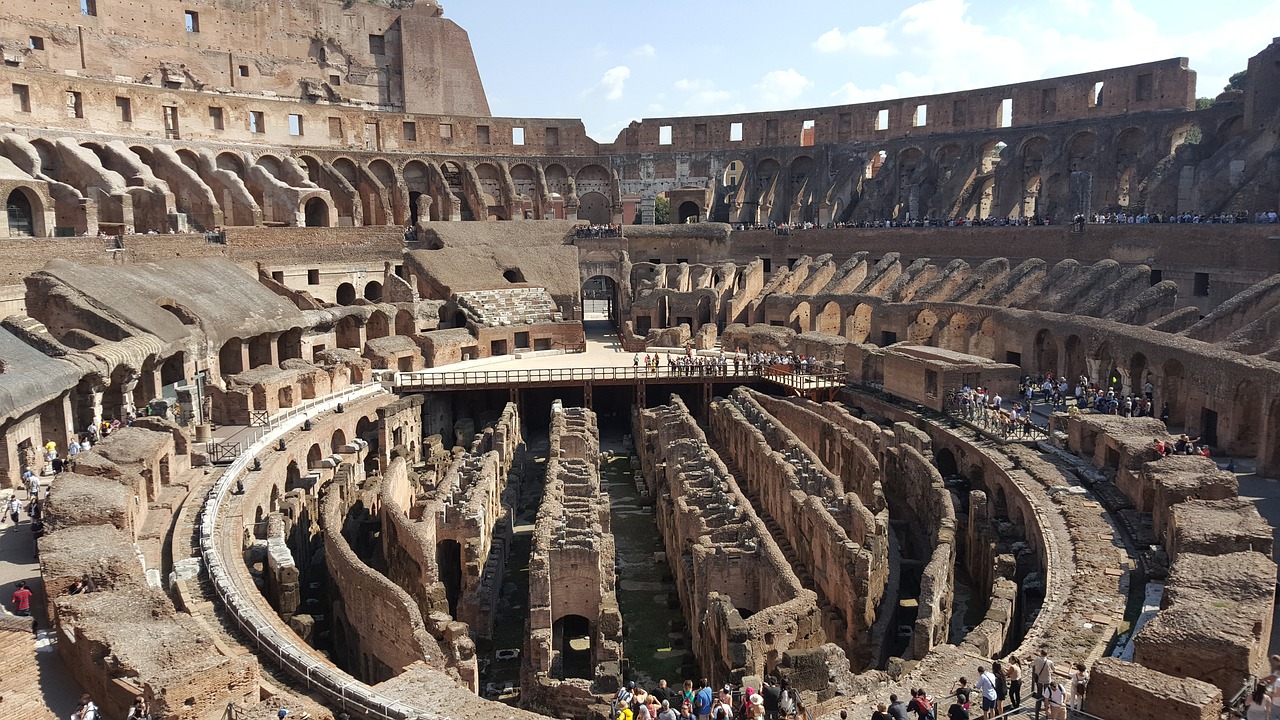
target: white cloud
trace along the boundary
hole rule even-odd
[[[584,96],[599,96],[610,101],[615,101],[622,98],[626,82],[631,77],[631,69],[626,66],[616,66],[606,71],[596,85],[584,92]]]
[[[632,50],[630,54],[635,57],[652,58],[656,56],[656,49],[653,45],[646,43]]]
[[[897,49],[888,40],[889,29],[883,25],[860,26],[846,33],[837,28],[833,28],[822,35],[812,44],[819,52],[832,53],[851,50],[864,55],[875,57],[887,57],[897,54]]]
[[[786,106],[798,99],[806,89],[813,85],[812,81],[793,69],[771,71],[765,74],[759,83],[753,86],[753,90],[762,105],[774,109]]]

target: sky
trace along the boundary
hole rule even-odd
[[[493,115],[532,118],[582,118],[592,139],[611,143],[630,120],[828,106],[985,87],[1186,56],[1198,76],[1197,96],[1217,96],[1230,77],[1280,34],[1280,0],[1036,0],[924,0],[919,2],[846,0],[566,0],[552,4],[524,0],[443,0],[445,15],[468,31]]]

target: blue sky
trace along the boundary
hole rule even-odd
[[[757,0],[566,0],[554,4],[518,0],[444,0],[445,14],[469,32],[493,113],[499,116],[582,118],[592,138],[609,143],[631,119],[812,107],[975,88],[1184,56],[1198,75],[1198,96],[1212,96],[1280,31],[1280,0],[1230,0],[1213,3],[1173,0],[925,0],[918,2],[846,0],[792,0],[782,3]]]

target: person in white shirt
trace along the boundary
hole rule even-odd
[[[1057,680],[1053,680],[1043,688],[1043,697],[1047,704],[1049,716],[1050,720],[1066,720],[1067,715],[1066,704],[1066,692],[1061,683]]]
[[[981,693],[983,715],[986,719],[995,717],[997,696],[995,676],[985,666],[978,666],[978,676],[975,688]]]

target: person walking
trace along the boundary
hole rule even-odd
[[[1089,680],[1089,676],[1083,663],[1076,663],[1074,672],[1071,677],[1071,695],[1069,704],[1071,709],[1077,711],[1083,711],[1083,703],[1087,690]]]

